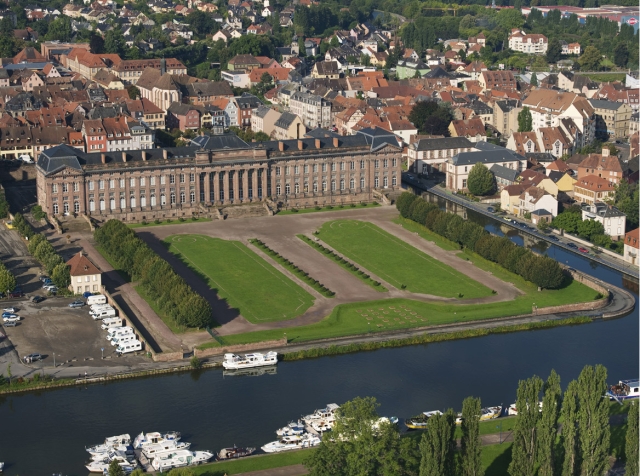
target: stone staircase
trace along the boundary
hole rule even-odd
[[[255,203],[257,204],[252,204],[233,206],[224,207],[220,209],[220,213],[224,216],[225,219],[232,218],[241,218],[254,217],[269,216],[269,211],[265,207],[263,203]]]
[[[89,223],[85,217],[81,216],[74,217],[72,216],[61,216],[57,218],[60,223],[62,229],[62,233],[79,232],[91,232],[91,227]]]

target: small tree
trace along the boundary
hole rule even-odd
[[[7,269],[3,265],[0,269],[0,292],[12,291],[16,285],[16,280],[12,273]]]
[[[108,475],[111,476],[125,476],[125,472],[121,465],[120,466],[119,462],[114,460],[109,464],[108,471]]]
[[[583,70],[588,71],[599,71],[602,58],[602,54],[596,47],[592,46],[587,46],[582,56],[577,60]]]
[[[538,85],[538,81],[537,76],[535,72],[533,72],[531,78],[531,82],[529,83],[533,86],[537,87]]]
[[[463,401],[462,412],[462,430],[460,467],[457,473],[462,476],[483,476],[484,473],[481,462],[481,450],[479,432],[479,421],[481,409],[481,403],[479,398],[468,397]]]
[[[525,106],[518,115],[518,132],[532,132],[532,116],[529,108]]]
[[[136,88],[138,87],[134,85],[130,85],[127,87],[127,91],[130,98],[134,100],[140,97],[141,95],[139,88]]]
[[[636,401],[631,403],[628,415],[625,451],[626,463],[626,474],[633,475],[640,473],[639,462],[639,402]]]
[[[495,190],[495,177],[484,164],[479,162],[474,165],[469,173],[467,183],[467,188],[472,195],[482,196],[490,194]]]
[[[51,277],[53,282],[59,289],[63,289],[68,288],[71,283],[69,266],[65,263],[60,263],[55,266],[52,272]]]

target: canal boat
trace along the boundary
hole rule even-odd
[[[331,419],[323,420],[315,420],[310,423],[311,428],[317,432],[322,433],[332,430],[335,423],[335,419]]]
[[[181,437],[180,432],[173,431],[171,432],[162,433],[158,432],[151,432],[147,433],[141,432],[134,440],[133,445],[134,449],[140,449],[153,444],[161,443],[169,441],[179,441]]]
[[[164,453],[171,452],[179,450],[188,450],[192,444],[188,442],[177,441],[173,440],[169,440],[161,443],[157,443],[145,446],[142,448],[142,452],[149,460],[156,456]]]
[[[266,366],[276,365],[278,361],[277,352],[270,351],[266,354],[258,353],[245,354],[243,357],[232,353],[226,353],[224,356],[223,365],[224,369],[230,370],[243,369]]]
[[[260,448],[267,453],[275,453],[298,449],[314,447],[320,444],[321,440],[318,436],[307,433],[301,436],[300,435],[288,436],[283,437],[278,440],[268,443]]]
[[[612,385],[609,389],[606,394],[610,400],[615,400],[620,402],[625,400],[636,399],[640,397],[640,381],[637,379],[630,380],[622,380],[616,385]]]
[[[419,429],[417,430],[425,429],[429,420],[436,415],[442,415],[442,411],[436,410],[434,411],[428,411],[411,418],[405,420],[405,425],[410,429]]]
[[[291,422],[286,426],[277,430],[276,433],[278,437],[283,436],[300,435],[305,433],[305,427],[299,419],[297,422]]]
[[[224,448],[219,452],[217,456],[219,460],[237,459],[242,457],[249,456],[255,452],[257,448],[245,447],[238,447],[234,446],[230,448]]]
[[[103,459],[97,460],[92,461],[85,465],[88,471],[94,473],[102,473],[106,470],[108,471],[109,466],[113,461],[117,461],[120,466],[121,466],[125,473],[131,473],[135,468],[135,464],[128,461],[124,456],[118,455],[110,455]]]
[[[509,405],[507,412],[508,416],[516,416],[518,415],[518,411],[516,407],[516,403],[512,403],[514,404]],[[542,410],[543,401],[539,401],[538,405],[539,407],[539,411],[543,411]]]
[[[312,421],[335,419],[335,415],[337,410],[339,409],[339,405],[332,403],[328,404],[326,408],[316,410],[311,414],[302,417],[303,422],[310,425]]]
[[[129,445],[121,445],[111,449],[107,452],[99,453],[91,453],[91,460],[96,461],[115,455],[120,455],[124,457],[131,462],[135,461],[135,453],[133,447]]]
[[[486,407],[481,409],[479,421],[486,421],[490,420],[495,419],[501,416],[503,410],[502,406],[495,406],[491,407]],[[457,426],[462,424],[462,414],[459,412],[455,422]]]
[[[197,451],[193,452],[188,450],[178,450],[180,451],[171,452],[159,455],[154,458],[151,465],[157,471],[167,471],[179,467],[198,465],[208,461],[215,455],[207,451]]]
[[[85,448],[90,454],[94,454],[107,453],[113,450],[113,449],[122,445],[128,445],[132,442],[129,434],[124,434],[122,435],[114,436],[105,438],[104,443]]]

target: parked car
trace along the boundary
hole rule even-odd
[[[55,295],[57,293],[58,289],[56,286],[52,286],[47,289],[48,292]]]
[[[53,284],[44,284],[42,288],[47,290],[53,287],[57,287]]]
[[[577,244],[576,246],[573,242],[568,242],[567,245],[568,247],[573,248],[577,248]]]
[[[579,251],[583,253],[589,253],[589,250],[585,248],[581,247],[579,247],[578,250]]]
[[[41,275],[39,278],[41,282],[42,281],[43,282],[47,280],[51,280],[49,279],[51,278],[45,275]]]
[[[42,360],[42,355],[38,353],[33,353],[26,356],[24,356],[23,360],[27,363],[29,363],[37,361]]]
[[[511,222],[511,220],[508,216],[504,216],[504,220],[508,221],[506,222]]]
[[[14,315],[10,317],[3,317],[3,320],[5,323],[10,322],[17,322],[21,320],[21,317],[16,315]]]
[[[45,300],[45,298],[41,296],[37,295],[36,295],[31,298],[31,302],[36,303],[36,304],[41,302]]]
[[[558,242],[559,240],[559,238],[557,236],[553,235],[549,235],[548,237],[550,240]]]
[[[13,313],[17,312],[17,309],[13,307],[11,307],[3,309],[3,312],[9,313]]]
[[[16,316],[15,312],[3,312],[1,317],[3,318],[7,317],[11,317]]]
[[[487,210],[489,213],[494,213],[494,211],[495,211],[493,207],[488,207]]]
[[[85,302],[81,300],[77,300],[75,301],[74,301],[68,305],[70,308],[74,308],[83,307],[85,304]]]
[[[19,298],[24,296],[24,293],[21,291],[16,291],[13,291],[8,294],[8,297],[13,298]]]
[[[4,327],[16,327],[18,324],[18,322],[16,321],[8,321],[3,323]]]

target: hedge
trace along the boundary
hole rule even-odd
[[[484,258],[497,263],[503,267],[542,288],[551,289],[556,289],[563,285],[565,276],[559,263],[551,258],[537,255],[526,249],[518,246],[506,237],[499,237],[490,234],[480,225],[470,221],[465,221],[458,215],[440,210],[437,205],[426,201],[422,198],[405,191],[396,202],[397,209],[403,217],[424,225],[432,231],[462,246],[474,251]]]
[[[135,280],[139,281],[144,290],[157,304],[161,311],[178,325],[193,328],[202,328],[213,325],[212,310],[209,303],[192,289],[173,269],[170,264],[160,257],[124,223],[113,219],[108,221],[94,233],[95,240],[115,263]]]

